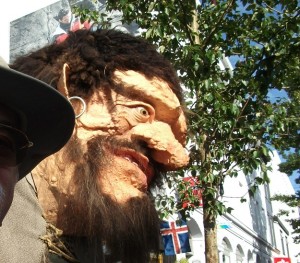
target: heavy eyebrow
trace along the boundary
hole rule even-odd
[[[117,83],[115,82],[114,86],[112,89],[118,94],[125,96],[130,99],[135,100],[143,101],[144,102],[153,105],[153,102],[150,101],[146,95],[141,92],[137,91],[138,87],[137,85],[130,85],[124,82],[121,81]]]

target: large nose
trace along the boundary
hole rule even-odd
[[[163,165],[166,171],[176,170],[183,167],[187,165],[189,161],[189,157],[187,152],[182,141],[183,136],[181,133],[180,135],[173,132],[171,127],[169,124],[159,121],[154,121],[151,123],[142,123],[132,128],[131,132],[131,138],[141,140],[147,143],[148,146],[151,150],[151,157],[157,162]]]

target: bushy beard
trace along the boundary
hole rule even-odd
[[[113,147],[130,147],[141,152],[143,148],[139,145],[113,139],[106,139],[101,137],[97,137],[90,140],[87,144],[87,152],[84,154],[77,139],[72,139],[67,147],[66,162],[73,162],[76,160],[76,168],[73,177],[73,183],[75,186],[76,192],[69,201],[67,208],[61,208],[58,210],[64,214],[63,218],[68,218],[60,223],[62,229],[73,227],[73,232],[78,236],[84,237],[87,243],[95,245],[97,241],[96,256],[100,262],[106,256],[105,262],[111,262],[122,261],[122,263],[143,263],[149,262],[149,257],[151,252],[157,254],[159,250],[159,219],[150,194],[144,194],[143,197],[134,197],[124,204],[120,204],[107,195],[101,192],[101,188],[97,185],[97,179],[102,170],[106,171],[104,166],[109,165],[109,161],[103,149],[103,144]],[[102,248],[104,244],[107,249],[106,253]],[[78,160],[78,156],[82,156],[82,158]],[[58,214],[58,222],[60,215]]]

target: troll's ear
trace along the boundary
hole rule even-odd
[[[65,63],[63,66],[61,75],[58,81],[57,88],[58,91],[67,98],[69,98],[68,86],[68,82],[69,72],[70,68],[69,68],[68,64]]]
[[[58,81],[57,85],[57,89],[61,94],[67,98],[72,105],[72,106],[74,110],[76,119],[80,117],[86,110],[86,104],[84,100],[81,97],[75,96],[70,97],[68,89],[69,89],[68,84],[70,67],[65,63],[63,66],[61,75]]]

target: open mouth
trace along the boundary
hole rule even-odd
[[[148,158],[144,155],[134,150],[127,148],[120,148],[114,150],[114,154],[127,160],[136,166],[146,175],[147,179],[147,183],[148,185],[151,181],[154,175],[154,171],[151,164],[150,163]]]

